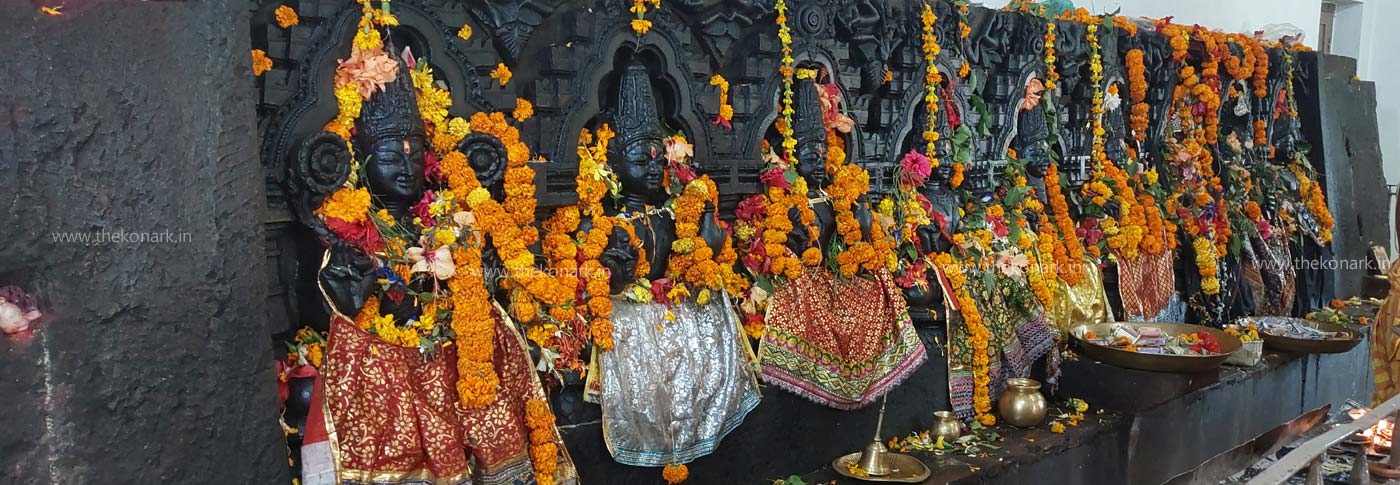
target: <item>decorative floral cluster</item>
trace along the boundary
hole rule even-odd
[[[632,5],[629,10],[635,15],[634,19],[630,22],[631,29],[639,36],[646,34],[652,28],[652,22],[646,19],[645,15],[648,10],[647,4],[650,3],[654,9],[660,9],[661,0],[634,0]]]

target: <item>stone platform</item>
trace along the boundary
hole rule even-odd
[[[1252,367],[1225,366],[1213,373],[1193,375],[1169,374],[1120,369],[1086,359],[1064,363],[1062,383],[1052,400],[1078,397],[1089,402],[1092,408],[1085,421],[1061,434],[1050,433],[1046,424],[1030,430],[998,425],[995,429],[1005,438],[1000,449],[982,456],[913,454],[937,469],[927,483],[978,483],[1019,484],[1046,483],[1046,477],[1055,477],[1055,483],[1161,483],[1292,418],[1331,402],[1334,410],[1348,399],[1369,404],[1372,387],[1369,338],[1347,353],[1330,355],[1294,355],[1266,351],[1262,363]],[[806,483],[864,484],[841,477],[828,467],[802,475]]]

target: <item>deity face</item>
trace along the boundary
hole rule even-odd
[[[417,202],[424,192],[425,182],[425,166],[423,141],[415,136],[406,138],[385,138],[377,141],[371,148],[366,168],[367,184],[372,194],[385,200],[400,202],[410,204]]]
[[[945,184],[951,180],[954,171],[953,164],[950,158],[943,158],[940,162],[938,167],[933,168],[929,176],[926,180],[926,185],[935,186],[940,186]]]
[[[649,139],[642,139],[628,145],[622,154],[622,160],[616,160],[613,164],[613,170],[617,174],[623,193],[635,195],[653,195],[661,193],[663,189],[664,170],[667,164],[664,154],[664,148],[659,140]]]
[[[826,146],[824,142],[816,141],[808,141],[799,143],[796,150],[797,162],[796,169],[799,175],[805,179],[811,188],[823,188],[827,186],[829,179],[826,169]]]
[[[1043,177],[1045,174],[1050,162],[1048,144],[1043,141],[1032,144],[1025,148],[1025,153],[1019,154],[1026,163],[1026,167],[1028,172],[1037,177]]]

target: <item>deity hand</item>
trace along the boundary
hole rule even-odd
[[[699,228],[699,233],[709,247],[717,254],[721,249],[728,236],[725,230],[721,227],[720,223],[715,214],[716,209],[712,202],[706,202],[705,211],[702,213]]]
[[[636,248],[631,244],[630,236],[624,227],[620,225],[615,225],[608,239],[608,244],[599,258],[599,263],[610,271],[610,292],[614,294],[621,293],[630,284],[636,281],[635,272],[640,256]],[[625,225],[628,222],[620,222]]]
[[[932,280],[937,277],[934,273],[929,272],[925,281],[903,290],[907,303],[910,308],[930,308],[942,296],[941,289],[937,286],[937,282]]]
[[[373,273],[373,260],[344,243],[337,243],[330,248],[330,260],[319,275],[322,285],[334,311],[352,318],[357,315],[376,288],[376,279]]]
[[[933,224],[928,224],[917,227],[915,235],[918,237],[921,248],[926,252],[944,253],[951,249],[952,243],[946,238],[944,238],[942,230]]]
[[[855,204],[853,208],[853,214],[859,225],[864,241],[872,241],[871,234],[873,223],[873,215],[866,200],[866,196],[862,196]]]
[[[796,256],[800,258],[803,252],[812,245],[811,235],[806,224],[801,223],[800,211],[796,208],[790,208],[788,215],[793,227],[787,238],[787,246]]]
[[[495,295],[500,290],[499,277],[506,274],[504,270],[504,263],[500,256],[492,239],[490,234],[486,234],[484,246],[482,250],[482,268],[486,272],[484,282],[490,294]]]

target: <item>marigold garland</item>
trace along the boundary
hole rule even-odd
[[[967,285],[967,278],[960,263],[947,253],[941,253],[934,257],[933,261],[948,281],[958,304],[958,311],[969,332],[969,337],[973,353],[972,366],[974,385],[973,404],[977,420],[984,425],[990,426],[995,424],[996,418],[991,414],[989,357],[988,349],[992,332],[983,324],[981,315]]]
[[[552,485],[554,481],[554,474],[557,469],[558,448],[555,442],[556,435],[554,429],[555,417],[546,401],[538,397],[525,402],[525,421],[529,434],[529,448],[531,463],[536,481],[540,485]]]
[[[634,18],[630,22],[630,26],[635,33],[639,36],[646,34],[652,26],[652,21],[645,19],[645,15],[648,9],[646,4],[650,3],[653,8],[659,9],[661,0],[634,0],[632,5],[629,10],[634,14]]]
[[[730,103],[730,84],[724,77],[718,74],[713,74],[709,80],[709,84],[718,87],[719,109],[713,124],[730,128],[734,112],[733,106]]]
[[[1044,38],[1044,63],[1046,71],[1045,87],[1047,91],[1051,91],[1055,90],[1060,76],[1056,69],[1056,50],[1055,46],[1056,36],[1056,23],[1052,20],[1046,23]]]
[[[782,137],[782,152],[785,160],[795,160],[796,141],[793,136],[792,117],[794,110],[792,106],[794,93],[793,88],[795,69],[795,60],[792,55],[792,38],[787,16],[788,7],[785,0],[777,0],[775,5],[776,17],[775,21],[778,27],[778,36],[780,41],[782,58],[779,70],[783,80],[783,90],[781,104],[781,115],[778,129]]]
[[[938,124],[937,114],[940,102],[937,92],[941,82],[941,77],[936,62],[941,50],[934,27],[938,20],[929,3],[925,2],[921,13],[922,31],[922,50],[924,59],[925,77],[925,90],[924,101],[927,113],[927,120],[922,139],[926,142],[925,154],[928,158],[930,166],[936,168],[940,165],[936,154],[935,144],[941,136],[937,130]]]
[[[1076,225],[1069,213],[1068,204],[1060,186],[1058,170],[1055,164],[1051,164],[1047,167],[1046,176],[1047,199],[1051,209],[1055,226],[1059,232],[1059,240],[1061,244],[1054,248],[1055,268],[1060,279],[1071,286],[1077,285],[1083,276],[1084,270],[1081,263],[1084,257],[1084,248],[1081,241],[1076,234]]]
[[[1144,54],[1141,49],[1132,49],[1126,54],[1125,59],[1128,73],[1130,101],[1132,101],[1130,117],[1130,126],[1133,137],[1138,143],[1145,142],[1149,123],[1149,116],[1150,106],[1146,103],[1147,83],[1145,76]]]

